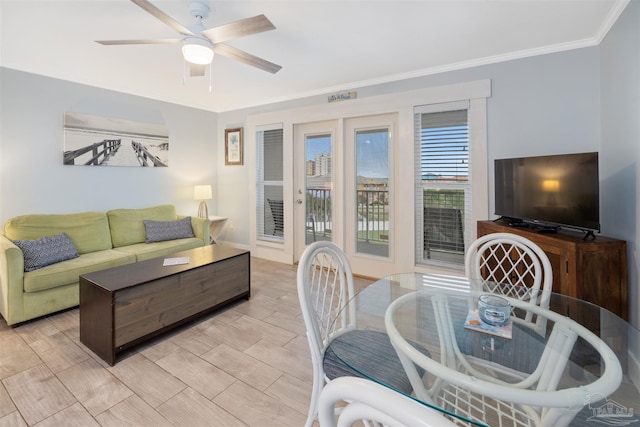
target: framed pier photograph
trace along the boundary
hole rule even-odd
[[[64,146],[63,161],[64,165],[109,166],[168,167],[169,155],[169,143],[168,130],[164,125],[113,118],[96,116],[72,112],[66,112],[64,118]]]

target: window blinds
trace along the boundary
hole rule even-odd
[[[279,241],[284,241],[284,221],[285,217],[283,177],[283,130],[281,126],[273,128],[273,126],[258,128],[256,135],[256,219],[257,235],[258,240]]]
[[[440,265],[462,267],[464,262],[465,239],[470,226],[471,197],[470,190],[468,103],[458,103],[419,107],[415,109],[415,125],[416,193],[415,197],[416,215],[416,263],[426,265]]]
[[[467,109],[463,110],[438,112],[420,115],[421,149],[420,157],[421,161],[421,180],[455,181],[459,182],[468,180],[469,166],[468,131]]]

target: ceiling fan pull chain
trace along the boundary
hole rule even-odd
[[[209,63],[209,93],[213,92],[212,91],[212,76],[211,67],[211,63]]]

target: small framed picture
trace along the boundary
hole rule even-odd
[[[225,165],[243,165],[243,128],[225,129]]]

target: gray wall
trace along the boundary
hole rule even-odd
[[[629,279],[629,299],[631,303],[630,322],[640,329],[640,294],[638,288],[638,267],[640,259],[637,248],[640,237],[639,223],[640,201],[638,197],[640,182],[638,167],[640,160],[640,1],[632,0],[601,44],[601,96],[602,142],[600,167],[601,185],[601,205],[603,233],[615,237],[626,240],[628,245]]]
[[[39,213],[58,213],[143,207],[172,202],[180,214],[197,215],[198,202],[193,200],[193,184],[216,184],[216,170],[217,156],[216,145],[217,115],[213,113],[3,68],[0,68],[0,85],[2,89],[0,125],[0,221],[22,214]],[[164,124],[169,130],[169,168],[64,166],[62,162],[63,142],[63,121],[65,112],[74,112],[146,122]],[[210,212],[215,212],[215,199],[209,202]]]

